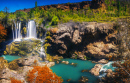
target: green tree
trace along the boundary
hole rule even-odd
[[[37,0],[35,3],[35,7],[37,7]]]
[[[24,21],[22,20],[27,20],[28,18],[28,16],[26,12],[21,11],[17,11],[16,14],[16,15],[17,20]]]
[[[58,17],[57,16],[53,16],[52,20],[52,24],[50,25],[57,25],[59,21]]]
[[[5,17],[6,16],[4,12],[0,11],[0,21],[2,21]]]

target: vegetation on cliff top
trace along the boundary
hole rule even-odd
[[[99,8],[93,9],[89,6],[85,7],[87,8],[72,10],[74,9],[67,10],[63,10],[56,8],[52,8],[54,7],[49,8],[46,10],[45,10],[41,8],[41,10],[36,4],[36,7],[32,9],[28,12],[21,11],[17,11],[14,13],[6,13],[1,11],[0,14],[0,21],[2,21],[2,23],[6,23],[4,22],[3,21],[11,22],[9,21],[13,20],[19,20],[24,21],[29,19],[34,20],[35,20],[38,25],[42,24],[40,23],[45,23],[43,24],[47,26],[46,27],[54,25],[57,25],[59,23],[64,23],[69,21],[80,22],[86,21],[87,22],[96,21],[96,22],[113,21],[117,19],[118,18],[122,18],[130,16],[130,12],[129,9],[130,9],[127,3],[123,3],[115,0],[105,0],[105,2],[103,3],[98,2],[99,6]]]

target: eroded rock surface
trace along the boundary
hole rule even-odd
[[[102,59],[97,62],[100,63],[104,64],[108,63],[108,60]]]
[[[99,74],[99,72],[102,66],[101,64],[97,64],[94,66],[95,67],[90,70],[90,71],[93,75],[98,76]]]
[[[53,50],[54,53],[58,53],[63,55],[67,55],[67,53],[71,52],[70,54],[72,55],[71,57],[75,58],[75,55],[71,54],[72,52],[77,51],[81,52],[81,53],[77,54],[78,56],[76,58],[79,58],[83,60],[86,60],[87,59],[86,56],[90,56],[101,59],[99,58],[108,58],[111,55],[111,56],[117,56],[115,55],[117,53],[117,48],[114,42],[115,42],[116,39],[116,36],[115,36],[117,32],[114,31],[114,27],[112,23],[83,22],[83,23],[74,23],[74,22],[68,22],[68,23],[61,24],[56,27],[57,29],[56,29],[57,31],[54,31],[55,30],[55,27],[54,30],[50,30],[51,34],[50,36],[52,37],[50,38],[49,43],[51,44],[51,50]],[[95,57],[96,55],[97,57]]]

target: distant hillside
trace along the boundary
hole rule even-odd
[[[93,0],[91,1],[85,1],[77,3],[71,3],[59,4],[55,4],[43,6],[39,6],[39,10],[40,9],[46,10],[51,8],[55,8],[67,11],[68,10],[73,10],[86,9],[89,7],[94,8],[94,9],[99,8],[104,1],[105,0]],[[18,10],[15,12],[20,11],[29,12],[32,8],[28,9]],[[34,7],[33,9],[35,9]]]

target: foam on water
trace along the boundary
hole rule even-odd
[[[105,73],[108,69],[112,69],[112,71],[113,71],[117,68],[112,66],[112,65],[114,62],[115,61],[111,61],[106,64],[102,64],[102,68],[100,69],[100,73],[103,72],[103,74],[101,74],[97,77],[100,77],[98,78],[105,77],[107,73]]]

